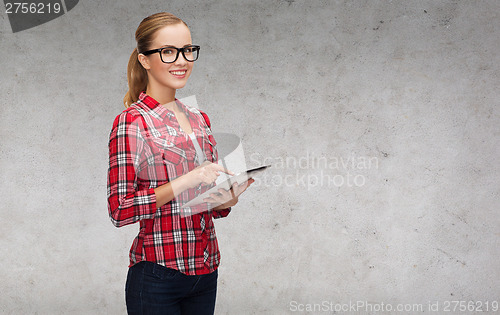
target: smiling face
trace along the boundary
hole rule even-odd
[[[184,87],[193,69],[193,62],[187,62],[181,52],[176,61],[172,63],[163,63],[158,52],[147,56],[139,54],[139,60],[148,73],[148,80],[147,93],[154,97],[156,94],[160,101],[162,95],[175,95],[175,90]],[[179,48],[192,44],[190,30],[182,23],[166,26],[158,30],[154,36],[150,49],[155,49],[167,46],[173,46]]]

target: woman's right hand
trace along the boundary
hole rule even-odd
[[[200,165],[193,170],[186,174],[188,188],[192,188],[196,187],[201,184],[203,185],[207,185],[211,184],[216,181],[217,177],[220,175],[220,171],[230,175],[234,175],[233,172],[226,169],[222,166],[216,163],[213,163],[209,161],[205,161]]]

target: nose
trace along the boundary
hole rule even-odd
[[[176,61],[175,62],[176,65],[183,65],[187,64],[188,61],[185,58],[182,52],[180,52],[178,57]]]

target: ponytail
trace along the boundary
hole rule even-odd
[[[140,63],[138,59],[138,54],[137,49],[134,49],[130,57],[127,68],[127,77],[128,85],[129,89],[125,96],[123,102],[127,108],[132,104],[137,101],[141,92],[146,90],[148,79],[147,72]]]
[[[148,75],[146,71],[138,60],[138,51],[143,52],[151,48],[150,47],[155,33],[164,26],[182,23],[187,26],[186,23],[174,15],[166,12],[160,12],[147,17],[142,21],[136,31],[135,36],[137,47],[132,53],[129,60],[127,68],[127,77],[129,89],[123,100],[124,104],[127,108],[137,101],[141,92],[147,90],[148,80]]]

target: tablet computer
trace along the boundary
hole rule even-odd
[[[271,165],[260,166],[255,168],[249,169],[243,172],[237,174],[223,181],[217,185],[211,188],[202,194],[191,200],[183,205],[182,204],[182,208],[193,206],[204,202],[203,199],[210,197],[210,194],[214,193],[218,193],[218,190],[222,188],[222,189],[229,190],[234,183],[240,184],[251,178],[255,175],[267,169]]]

